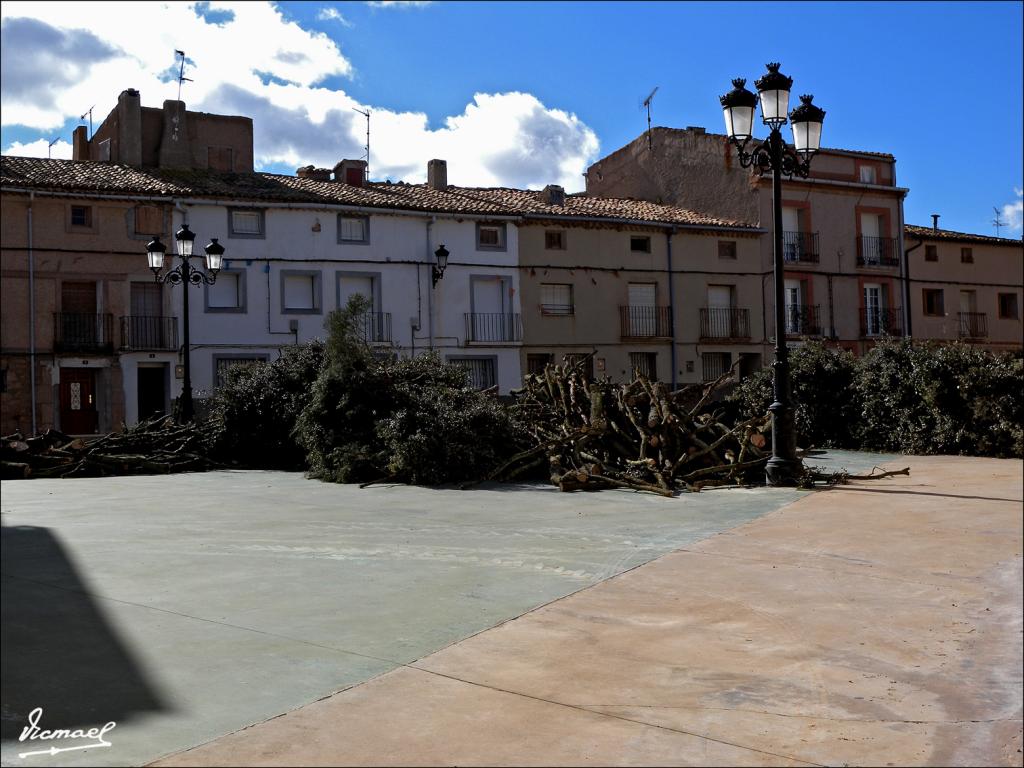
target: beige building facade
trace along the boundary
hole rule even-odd
[[[907,225],[906,230],[906,249],[911,301],[911,333],[914,338],[944,341],[960,341],[996,350],[1022,349],[1021,313],[1024,296],[1024,244],[1021,240],[969,234],[940,229],[936,221],[933,227]]]
[[[753,227],[683,227],[621,222],[583,225],[572,221],[551,219],[525,222],[520,228],[520,263],[524,336],[523,371],[538,372],[548,362],[560,362],[566,356],[593,354],[591,371],[616,381],[630,380],[636,372],[677,385],[714,379],[737,362],[738,376],[760,369],[765,351],[764,315],[761,302],[760,241],[764,233]]]
[[[802,338],[823,338],[861,354],[882,336],[903,336],[907,325],[902,250],[902,201],[908,190],[896,185],[895,159],[889,154],[826,149],[814,156],[809,179],[784,178],[782,196],[786,337],[795,344]],[[655,128],[649,145],[646,134],[591,166],[586,173],[588,194],[633,197],[682,206],[701,214],[732,217],[768,232],[760,241],[759,270],[763,279],[760,303],[769,308],[767,335],[773,340],[773,283],[770,277],[773,259],[772,181],[740,166],[737,152],[725,136],[706,133],[702,128],[675,129]]]

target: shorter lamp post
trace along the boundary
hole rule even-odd
[[[746,89],[744,79],[732,80],[734,89],[720,98],[729,139],[737,147],[742,167],[754,167],[761,177],[769,170],[772,174],[773,212],[773,269],[774,275],[775,359],[773,365],[774,401],[769,408],[772,418],[772,456],[766,464],[767,482],[773,486],[797,485],[803,466],[796,454],[796,436],[790,393],[788,351],[785,340],[784,272],[781,189],[783,175],[808,178],[811,158],[819,149],[825,111],[813,104],[811,95],[800,96],[801,105],[789,113],[794,139],[792,148],[785,145],[780,129],[786,122],[792,79],[780,73],[778,63],[769,63],[766,74],[756,81],[758,96]],[[769,138],[759,142],[748,152],[746,146],[751,139],[754,112],[759,100],[763,123],[770,128]]]
[[[436,264],[432,265],[432,287],[436,287],[438,281],[441,280],[446,269],[449,255],[449,252],[442,243],[439,248],[434,252]]]
[[[162,274],[166,248],[157,236],[147,244],[148,262],[158,284],[168,283],[172,285],[183,284],[183,389],[181,397],[181,417],[184,422],[191,422],[194,417],[194,410],[190,371],[190,324],[188,287],[215,283],[217,274],[222,266],[225,249],[215,237],[205,248],[206,266],[209,274],[192,266],[190,260],[193,255],[193,244],[195,236],[186,223],[175,234],[175,238],[180,264]]]

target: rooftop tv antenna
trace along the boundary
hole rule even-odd
[[[178,80],[178,93],[177,100],[181,101],[181,87],[183,82],[195,82],[190,78],[183,77],[184,67],[186,62],[185,51],[175,49],[175,54],[181,57],[180,68]]]
[[[365,179],[369,181],[370,163],[370,119],[371,113],[368,107],[365,111],[358,108],[353,107],[353,110],[365,116],[366,120],[366,137],[365,154],[366,164]]]
[[[95,106],[91,106],[87,111],[80,116],[80,121],[84,121],[87,116],[89,120],[89,138],[92,138],[93,128],[92,113]]]
[[[62,137],[58,136],[48,143],[48,159],[52,159],[52,148]]]
[[[1008,225],[1008,222],[1002,221],[1000,217],[1000,213],[999,208],[993,207],[993,209],[995,216],[992,223],[995,227],[996,231],[996,237],[999,237],[1000,232],[1000,228]]]
[[[659,86],[655,86],[648,96],[642,101],[642,107],[646,108],[647,114],[647,123],[648,127],[647,132],[649,150],[652,149],[651,120],[651,105],[653,98],[658,90]]]

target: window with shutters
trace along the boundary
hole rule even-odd
[[[925,245],[925,261],[934,262],[938,261],[937,246],[935,245]]]
[[[319,314],[322,308],[321,297],[321,273],[316,271],[282,270],[280,274],[281,286],[281,313],[296,314]]]
[[[222,269],[218,274],[214,285],[206,285],[205,300],[205,311],[209,313],[246,313],[246,273],[242,270],[236,270]]]
[[[922,301],[924,314],[930,316],[944,316],[944,291],[941,289],[922,289]]]
[[[234,238],[265,238],[265,212],[261,210],[245,209],[228,209],[229,237]]]
[[[369,244],[369,216],[361,216],[339,215],[338,220],[338,242],[350,244]]]
[[[574,314],[573,293],[573,286],[569,284],[550,284],[542,283],[540,287],[541,299],[541,312],[545,315],[552,315],[567,316]]]
[[[973,263],[973,249],[969,247],[961,247],[961,263]]]
[[[154,236],[164,233],[163,218],[163,210],[158,206],[139,205],[134,210],[134,226],[135,234]]]

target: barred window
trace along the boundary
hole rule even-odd
[[[732,364],[731,353],[711,352],[711,353],[702,353],[703,378],[705,382],[714,381],[728,371]]]
[[[564,362],[568,365],[573,365],[585,359],[583,367],[586,376],[588,380],[594,380],[594,356],[589,353],[568,353],[564,355]]]
[[[494,358],[457,358],[448,358],[448,362],[466,369],[469,374],[470,386],[475,389],[480,390],[491,388],[496,384],[496,366]]]
[[[218,388],[223,386],[225,382],[227,372],[233,368],[263,363],[267,361],[266,356],[215,356],[214,360],[215,366],[215,384]]]
[[[541,301],[541,312],[545,315],[570,315],[574,314],[573,297],[573,286],[569,284],[548,284],[542,283],[540,287]]]
[[[527,354],[527,373],[534,375],[542,375],[547,365],[554,362],[554,355],[549,353],[540,353],[536,354]]]
[[[657,381],[657,353],[645,352],[635,352],[630,354],[630,359],[633,379],[642,376],[652,381]]]

